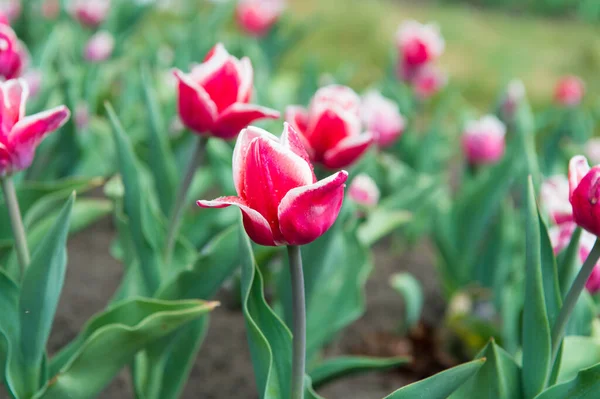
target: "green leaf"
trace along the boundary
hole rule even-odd
[[[560,370],[557,382],[562,383],[568,381],[576,377],[578,372],[583,369],[593,366],[600,363],[600,338],[596,337],[570,336],[566,336],[563,345],[563,356],[560,366]]]
[[[18,306],[19,304],[19,286],[6,274],[0,269],[0,308],[3,310],[0,313],[0,374],[4,380],[6,387],[13,397],[18,397],[18,393],[26,391],[25,383],[22,379],[23,376],[20,367],[21,362],[20,359],[21,354],[20,349],[20,326]]]
[[[562,298],[558,281],[558,275],[555,256],[546,225],[541,217],[539,207],[538,209],[538,218],[540,230],[540,241],[541,245],[540,249],[542,272],[542,281],[544,285],[544,294],[548,318],[550,325],[554,325],[556,319],[562,305]]]
[[[357,233],[360,240],[365,246],[370,247],[382,238],[391,233],[395,230],[411,221],[412,216],[409,212],[394,210],[390,210],[382,208],[379,208],[370,213],[366,221],[362,224],[360,226]]]
[[[343,377],[368,371],[372,371],[383,370],[400,366],[409,363],[411,359],[402,357],[392,358],[381,358],[354,356],[345,356],[326,360],[314,368],[310,373],[313,386],[317,388],[329,382]]]
[[[391,286],[402,296],[405,306],[405,318],[403,328],[406,332],[407,331],[414,327],[418,322],[420,318],[424,302],[424,297],[421,285],[417,279],[409,273],[399,273],[392,276],[390,281]]]
[[[25,392],[19,392],[21,397],[30,397],[37,389],[41,383],[40,379],[43,374],[42,365],[46,350],[46,344],[49,336],[56,311],[65,276],[67,259],[66,244],[67,235],[71,213],[75,199],[75,194],[73,193],[56,219],[53,226],[33,254],[31,261],[24,275],[19,298],[19,306],[21,337],[20,348],[26,380],[30,384]]]
[[[243,302],[242,302],[255,377],[261,399],[282,399],[290,397],[290,390],[292,359],[292,337],[289,330],[268,305],[264,297],[262,276],[255,262],[250,242],[244,231],[240,229],[240,243],[242,267],[241,285]]]
[[[594,399],[598,398],[598,392],[600,392],[600,363],[594,366],[581,371],[578,373],[576,378],[568,382],[558,385],[553,386],[535,397],[535,399]]]
[[[35,395],[35,399],[93,398],[108,384],[121,368],[133,360],[134,355],[154,340],[168,334],[184,324],[196,319],[215,308],[218,303],[192,300],[182,301],[165,301],[137,298],[124,301],[101,313],[88,322],[79,336],[51,360],[50,371],[52,376],[44,388]]]
[[[532,398],[544,389],[551,368],[551,335],[545,299],[543,278],[540,230],[538,213],[534,193],[533,182],[530,176],[528,180],[527,199],[525,211],[526,221],[526,284],[522,331],[523,341],[523,360],[522,375],[524,394],[525,399]]]
[[[454,392],[458,389],[482,367],[486,360],[484,359],[479,359],[452,368],[425,379],[406,386],[385,397],[384,399],[446,399]]]
[[[305,380],[305,399],[324,399],[323,397],[316,393],[316,391],[314,390],[312,382],[310,377],[306,375]]]
[[[575,278],[580,267],[579,254],[579,244],[582,231],[582,227],[577,227],[572,236],[567,248],[560,256],[560,267],[558,268],[561,293],[562,297],[565,297],[572,283]]]

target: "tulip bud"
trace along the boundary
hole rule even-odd
[[[239,0],[236,11],[237,22],[246,33],[250,35],[259,37],[264,36],[277,21],[285,9],[285,0]]]
[[[12,22],[19,18],[22,9],[21,0],[0,0],[0,12],[5,15],[8,20]]]
[[[513,121],[514,117],[519,105],[524,99],[526,94],[525,87],[522,81],[518,79],[513,79],[515,80],[510,81],[507,87],[502,100],[501,106],[501,110],[502,116],[505,121]]]
[[[280,138],[258,128],[252,127],[244,129],[238,137],[233,154],[233,178],[238,197],[220,197],[212,201],[198,201],[199,206],[207,208],[221,208],[233,205],[239,207],[242,213],[245,230],[251,239],[261,245],[273,246],[286,245],[302,245],[310,243],[326,232],[334,223],[341,209],[347,172],[341,171],[321,181],[317,181],[307,154],[301,142],[300,136],[287,122]]]
[[[569,199],[572,205],[574,221],[583,228],[596,236],[600,235],[600,206],[598,202],[600,198],[600,165],[591,168],[584,157],[580,155],[572,158],[569,164],[569,185],[570,195]]]
[[[86,102],[82,102],[77,105],[75,111],[74,118],[75,124],[78,131],[83,131],[88,127],[90,119],[90,113],[88,104]]]
[[[115,40],[111,33],[107,31],[99,31],[90,38],[85,48],[84,56],[87,61],[95,63],[101,62],[107,60],[112,54],[115,44]]]
[[[491,164],[497,162],[503,157],[505,148],[505,141],[506,127],[494,115],[487,115],[478,120],[469,122],[464,131],[462,139],[463,150],[468,161],[471,165]]]
[[[70,13],[78,22],[85,26],[93,29],[96,28],[102,24],[106,18],[110,10],[111,4],[110,0],[71,0],[70,9]]]
[[[29,63],[29,55],[23,43],[19,41],[15,33],[10,26],[6,25],[0,24],[0,78],[7,80],[20,77],[23,71]]]
[[[60,0],[44,0],[41,6],[41,13],[44,18],[48,20],[53,20],[57,19],[60,14],[61,7]]]
[[[585,86],[583,81],[579,77],[573,76],[564,76],[558,83],[555,90],[555,101],[560,105],[566,107],[578,106],[581,102],[585,92]]]
[[[360,98],[353,90],[347,87],[338,85],[332,85],[321,88],[317,91],[312,99],[308,109],[298,106],[287,107],[285,120],[300,132],[302,141],[312,160],[321,164],[326,168],[335,169],[346,167],[355,162],[363,155],[373,141],[373,135],[369,132],[361,134],[360,105]]]
[[[432,65],[427,65],[418,69],[413,78],[412,83],[413,89],[417,97],[423,100],[431,97],[439,92],[447,83],[448,78],[446,74],[438,68]]]
[[[353,179],[348,191],[349,197],[358,204],[367,207],[373,207],[377,205],[380,197],[380,192],[376,184],[371,177],[365,174],[360,174]]]
[[[540,194],[541,194],[541,204],[550,217],[553,223],[560,224],[573,221],[572,207],[569,201],[569,182],[567,177],[563,175],[557,175],[547,179],[542,182]]]
[[[0,176],[6,176],[27,168],[31,165],[37,146],[47,135],[61,127],[69,117],[69,111],[64,105],[44,112],[25,117],[26,102],[29,94],[26,82],[21,79],[0,83],[0,95],[4,100],[3,107],[0,108],[0,120],[2,120],[2,127],[0,131]]]
[[[377,145],[383,148],[391,145],[403,134],[405,127],[405,121],[400,112],[397,104],[386,98],[376,91],[370,91],[362,97],[361,114],[363,122],[366,126],[367,130],[373,134],[374,140]]]
[[[193,67],[190,73],[186,74],[176,69],[174,73],[178,80],[178,109],[181,120],[190,129],[198,134],[205,135],[212,135],[227,140],[235,138],[242,129],[246,127],[255,120],[267,118],[275,119],[279,118],[279,112],[260,106],[249,104],[253,86],[253,70],[250,60],[246,57],[238,59],[230,55],[222,44],[217,44],[209,53],[204,62]]]
[[[411,80],[414,73],[417,69],[436,60],[444,52],[445,43],[440,33],[438,26],[434,24],[422,24],[413,20],[402,22],[396,34],[396,42],[400,56],[400,64],[405,80]]]

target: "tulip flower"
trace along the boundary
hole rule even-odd
[[[357,204],[367,207],[373,207],[377,205],[380,197],[380,192],[376,184],[372,178],[365,174],[360,174],[353,179],[348,190],[349,197]]]
[[[572,207],[569,201],[569,182],[567,177],[563,175],[557,175],[547,179],[542,182],[540,194],[541,196],[541,204],[550,217],[553,223],[560,224],[573,221],[573,216]]]
[[[438,26],[434,24],[422,24],[412,19],[401,24],[396,34],[396,42],[400,56],[400,66],[404,80],[412,80],[412,77],[419,68],[436,60],[443,52],[445,47],[445,43],[440,33]]]
[[[88,104],[85,102],[81,102],[75,107],[74,118],[76,128],[80,131],[84,130],[88,127],[90,119],[90,113]]]
[[[60,14],[61,7],[60,0],[44,0],[41,5],[41,13],[44,18],[48,20],[55,20]]]
[[[360,103],[360,97],[351,89],[345,86],[331,85],[319,89],[314,96],[307,110],[299,106],[290,106],[286,111],[286,121],[300,132],[304,144],[312,160],[330,169],[336,169],[346,167],[355,162],[366,151],[373,141],[373,135],[369,132],[361,134]]]
[[[70,7],[70,13],[78,22],[87,27],[94,29],[100,26],[105,20],[111,8],[111,0],[71,0]]]
[[[573,211],[573,217],[575,222],[584,229],[597,236],[600,235],[600,206],[598,203],[600,199],[600,165],[591,168],[584,156],[579,155],[572,158],[569,164],[569,198]]]
[[[85,48],[84,54],[85,60],[96,63],[107,60],[112,54],[115,44],[115,40],[111,33],[107,31],[99,31],[90,38]]]
[[[14,21],[19,18],[22,10],[21,0],[0,0],[0,12],[10,21]]]
[[[285,123],[281,139],[257,127],[248,127],[240,133],[235,146],[233,156],[233,179],[238,196],[221,197],[211,201],[198,201],[199,206],[207,208],[223,208],[233,205],[239,207],[243,215],[244,227],[250,238],[258,244],[269,246],[292,245],[302,245],[310,243],[322,235],[333,225],[340,211],[344,194],[344,189],[348,174],[344,171],[340,171],[325,179],[317,181],[306,151],[298,134],[293,127]]]
[[[574,222],[567,222],[559,225],[555,225],[549,228],[548,233],[552,246],[554,254],[557,255],[561,253],[569,244],[571,240],[573,234],[577,226]]]
[[[555,93],[554,95],[556,103],[565,107],[571,107],[579,105],[581,102],[585,92],[585,86],[583,81],[578,76],[564,76],[558,83],[555,89]]]
[[[471,165],[491,164],[499,161],[503,156],[505,149],[505,138],[506,128],[494,115],[487,115],[478,120],[469,122],[464,131],[462,139],[463,150],[468,161]]]
[[[501,104],[501,112],[502,116],[505,121],[512,121],[520,103],[524,100],[526,94],[525,87],[522,81],[518,79],[515,79],[510,81],[503,96]]]
[[[241,130],[256,120],[266,118],[277,119],[280,112],[248,103],[253,89],[253,70],[249,59],[245,57],[240,60],[230,55],[222,44],[217,44],[208,54],[204,62],[193,67],[190,73],[186,74],[176,69],[174,73],[178,80],[178,108],[180,117],[185,126],[201,135],[215,136],[227,140],[235,138]]]
[[[247,34],[258,37],[264,36],[277,21],[285,9],[285,0],[240,0],[237,5],[236,12],[236,18],[239,25]]]
[[[0,118],[2,122],[0,132],[0,177],[8,176],[18,171],[28,168],[32,163],[36,148],[47,135],[61,127],[69,117],[69,110],[64,106],[60,106],[53,109],[29,116],[25,116],[25,105],[29,94],[27,84],[21,79],[0,83]]]
[[[398,105],[392,101],[384,97],[378,92],[373,90],[364,95],[362,99],[361,112],[362,119],[368,131],[372,133],[375,143],[381,148],[390,146],[401,136],[405,128],[405,121],[399,110]]]
[[[24,44],[19,41],[15,33],[11,27],[4,24],[0,24],[0,79],[7,80],[20,77],[29,62],[29,54]]]
[[[422,100],[427,99],[438,93],[447,83],[448,79],[446,74],[438,68],[432,65],[426,65],[425,67],[419,68],[413,77],[411,83],[416,96]]]

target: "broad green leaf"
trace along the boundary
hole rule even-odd
[[[551,387],[534,398],[537,399],[597,399],[600,391],[600,363],[594,366],[581,371],[578,373],[576,378],[568,382]]]
[[[26,389],[20,367],[21,363],[20,340],[20,324],[18,307],[19,303],[19,286],[6,274],[0,269],[0,309],[3,309],[0,313],[0,374],[4,380],[7,389],[16,398],[19,392],[24,392]]]
[[[579,254],[579,244],[582,231],[582,227],[577,227],[573,234],[566,250],[562,252],[559,256],[560,261],[558,270],[559,276],[559,282],[563,299],[566,295],[570,286],[575,278],[580,267]]]
[[[357,233],[360,240],[365,246],[369,247],[376,243],[379,240],[410,221],[412,216],[409,212],[394,210],[390,210],[382,208],[379,208],[370,213],[367,219],[358,229]]]
[[[554,325],[556,319],[562,305],[562,298],[558,281],[558,275],[555,256],[545,223],[541,217],[539,209],[538,210],[538,217],[540,229],[540,241],[541,245],[540,249],[542,270],[542,280],[547,314],[550,325]]]
[[[400,366],[409,363],[411,359],[402,357],[394,358],[379,358],[355,356],[345,356],[325,360],[317,366],[309,373],[312,379],[312,384],[315,388],[321,386],[331,381],[351,375],[371,371],[383,370]]]
[[[424,296],[420,282],[409,273],[399,273],[392,276],[390,280],[391,286],[402,296],[405,306],[405,320],[402,328],[407,331],[414,327],[418,322],[420,318],[424,302]]]
[[[250,242],[244,231],[240,229],[240,249],[242,268],[242,302],[255,377],[261,399],[281,399],[290,397],[290,390],[292,359],[292,337],[289,330],[268,305],[264,297],[262,276],[254,260]]]
[[[528,180],[526,205],[525,209],[526,225],[526,284],[522,331],[523,341],[522,345],[523,349],[522,383],[523,383],[524,398],[529,399],[534,397],[544,389],[551,368],[551,335],[544,293],[543,271],[539,219],[534,193],[533,182],[530,176]]]
[[[563,354],[561,361],[558,379],[558,383],[564,383],[576,377],[579,371],[600,363],[600,338],[596,337],[570,336],[566,336],[563,345]]]
[[[67,261],[66,243],[71,213],[75,199],[75,194],[73,193],[56,219],[53,225],[34,252],[30,263],[24,275],[19,296],[19,308],[21,335],[20,349],[24,367],[23,371],[29,384],[26,392],[19,392],[21,397],[30,397],[37,389],[41,383],[40,379],[43,374],[42,365],[46,350],[46,345],[51,329],[64,281]]]
[[[446,399],[454,392],[458,389],[482,367],[486,360],[484,359],[479,359],[452,368],[425,379],[406,386],[385,397],[384,399]]]

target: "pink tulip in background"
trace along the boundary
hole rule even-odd
[[[416,96],[421,99],[427,99],[438,93],[442,88],[446,86],[448,79],[446,73],[441,70],[437,67],[433,65],[427,65],[418,69],[411,82]]]
[[[285,0],[240,0],[237,5],[236,12],[236,18],[239,25],[247,34],[259,37],[265,35],[278,20],[286,7]]]
[[[330,169],[345,168],[359,159],[373,142],[373,136],[370,132],[362,133],[360,114],[360,98],[353,90],[345,86],[331,85],[319,89],[315,94],[308,109],[298,106],[287,107],[285,120],[300,132],[304,144],[312,160]]]
[[[28,95],[28,86],[22,79],[17,80],[10,80],[0,84],[0,117],[2,121],[0,129],[0,176],[6,176],[29,167],[32,163],[36,148],[46,135],[60,128],[68,119],[70,114],[68,109],[64,106],[60,106],[53,109],[29,116],[25,116],[25,108]]]
[[[60,14],[61,9],[60,0],[44,0],[41,5],[41,13],[44,18],[50,20],[55,20]]]
[[[365,125],[367,130],[373,135],[374,141],[379,147],[387,147],[393,144],[402,134],[405,128],[405,120],[399,111],[398,105],[392,101],[386,98],[377,91],[373,90],[366,93],[362,98],[361,111],[362,120]]]
[[[217,44],[209,53],[204,62],[193,67],[190,73],[186,74],[179,70],[175,70],[175,75],[178,80],[178,111],[184,125],[198,134],[215,136],[227,140],[235,138],[241,130],[256,120],[266,118],[276,119],[280,116],[277,111],[249,103],[253,87],[253,69],[250,61],[246,56],[240,60],[230,55],[222,44]]]
[[[569,182],[567,176],[563,175],[556,175],[543,181],[541,186],[540,197],[541,205],[550,217],[551,221],[555,224],[560,224],[573,221],[573,214],[572,207],[569,201]]]
[[[589,164],[584,156],[579,155],[572,158],[569,164],[569,199],[572,206],[574,221],[580,226],[589,232],[597,236],[600,236],[600,206],[598,203],[600,200],[600,165],[590,168]]]
[[[438,26],[434,24],[422,24],[413,20],[402,22],[396,34],[396,42],[400,57],[400,62],[401,76],[406,80],[411,80],[414,75],[419,68],[436,60],[440,57],[444,50],[445,46],[444,40],[440,33]]]
[[[347,172],[341,171],[327,178],[317,182],[313,169],[299,135],[289,124],[285,123],[281,139],[259,128],[249,127],[240,133],[235,146],[233,156],[233,178],[238,197],[221,197],[211,201],[198,201],[199,206],[207,208],[223,208],[233,205],[239,207],[242,212],[245,229],[250,238],[258,244],[270,246],[308,244],[324,234],[335,222],[342,205]]]
[[[526,93],[525,87],[522,81],[518,79],[513,79],[515,80],[511,80],[507,86],[506,90],[502,99],[501,106],[502,117],[507,121],[512,121],[514,118],[517,110],[520,103],[525,99]]]
[[[10,21],[14,21],[19,18],[22,10],[21,0],[0,0],[0,12]]]
[[[369,176],[365,174],[360,174],[352,180],[348,190],[349,198],[358,204],[367,207],[373,207],[378,204],[380,196],[380,192],[374,180]]]
[[[78,22],[87,27],[95,29],[103,23],[107,17],[111,7],[111,0],[71,0],[70,7],[70,13]]]
[[[85,130],[88,126],[90,121],[90,113],[88,104],[85,102],[81,102],[75,107],[74,117],[74,121],[76,126],[79,131]]]
[[[583,81],[578,76],[566,76],[561,78],[556,87],[554,96],[556,101],[559,105],[567,107],[580,105],[585,92],[585,86]]]
[[[21,76],[29,62],[29,54],[24,44],[19,41],[15,33],[11,27],[4,24],[0,24],[0,79],[7,80],[16,78]]]
[[[502,122],[492,115],[483,116],[480,120],[475,120],[468,123],[464,131],[462,138],[463,151],[468,161],[471,165],[479,165],[496,163],[503,157],[505,149],[505,140],[506,128]]]
[[[99,31],[91,37],[85,47],[84,56],[87,61],[97,63],[109,59],[112,54],[115,44],[115,40],[112,34],[107,31]]]

